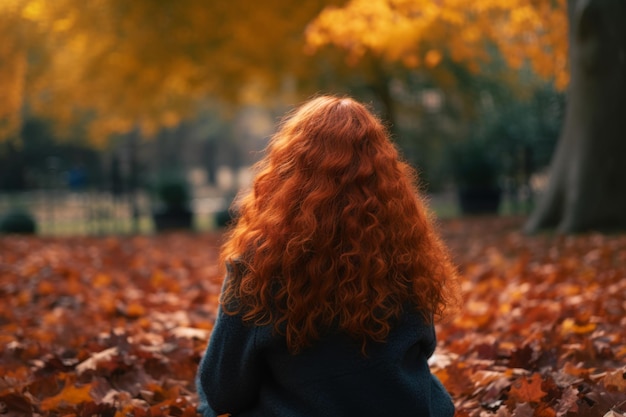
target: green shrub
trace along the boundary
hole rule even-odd
[[[162,185],[160,189],[160,196],[162,200],[167,206],[174,207],[178,207],[187,205],[189,200],[189,194],[186,185],[182,183],[173,183],[167,183]]]
[[[189,206],[191,198],[189,187],[185,180],[177,178],[168,178],[160,181],[155,184],[155,193],[159,203],[168,209],[181,209],[186,208]]]
[[[474,139],[468,139],[452,149],[451,157],[452,168],[457,186],[462,189],[473,188],[493,188],[497,187],[500,173],[500,167],[497,160],[493,154],[493,150],[486,144]]]
[[[11,234],[36,234],[36,221],[30,214],[24,211],[12,211],[4,215],[0,220],[0,233]]]

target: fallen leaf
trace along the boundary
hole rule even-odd
[[[105,361],[110,361],[111,359],[119,354],[118,347],[111,347],[100,352],[92,354],[92,356],[88,359],[76,366],[76,371],[81,374],[88,370],[93,370],[97,369],[98,364]]]
[[[45,411],[50,411],[69,406],[75,406],[84,402],[92,401],[90,394],[91,385],[87,385],[77,386],[69,382],[58,395],[44,399],[40,404],[40,408]]]
[[[533,417],[534,415],[534,410],[532,406],[531,406],[527,403],[518,403],[515,408],[512,414],[512,417]]]
[[[547,394],[542,389],[542,379],[540,375],[535,373],[529,378],[523,377],[514,382],[509,393],[510,397],[521,403],[537,403]]]
[[[606,375],[602,380],[603,384],[608,388],[612,388],[618,391],[626,392],[626,367],[613,371],[609,371]]]

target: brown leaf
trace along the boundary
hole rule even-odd
[[[512,414],[512,417],[533,417],[534,413],[534,410],[532,406],[527,403],[518,403],[515,408]]]
[[[436,372],[436,374],[448,391],[454,395],[459,396],[469,394],[473,392],[473,385],[471,381],[468,377],[466,371],[455,364],[444,369]]]
[[[570,412],[575,414],[578,410],[577,402],[579,398],[578,394],[578,390],[569,386],[565,388],[565,389],[561,397],[558,402],[556,412],[556,417],[561,417]]]
[[[32,416],[34,409],[32,402],[26,397],[20,394],[16,393],[9,393],[4,395],[0,395],[0,415],[8,415],[17,417],[22,416]]]
[[[614,371],[607,372],[606,376],[602,379],[604,386],[614,389],[618,391],[626,392],[626,366],[624,368]]]
[[[590,392],[586,393],[583,398],[584,400],[579,406],[579,415],[586,417],[601,417],[611,410],[620,411],[619,408],[626,403],[626,392],[612,392],[606,391],[604,387],[600,385],[601,386],[593,386]]]
[[[116,356],[119,355],[119,350],[115,346],[108,349],[95,353],[88,359],[76,366],[76,370],[80,375],[88,370],[96,370],[99,363],[110,361]]]
[[[534,416],[537,417],[555,417],[556,415],[556,411],[546,403],[542,403],[541,402],[535,411]]]
[[[45,399],[41,402],[40,407],[43,411],[50,411],[61,408],[75,406],[81,403],[92,401],[92,397],[90,395],[91,386],[87,385],[77,386],[72,383],[68,383],[59,394]]]
[[[194,376],[214,321],[223,276],[217,263],[219,234],[176,234],[172,236],[88,238],[46,238],[0,237],[0,391],[14,405],[54,407],[43,414],[107,415],[116,407],[118,415],[194,415],[196,402]],[[466,308],[454,321],[438,324],[438,348],[431,362],[432,370],[452,393],[458,417],[501,416],[603,417],[607,412],[623,413],[625,394],[623,367],[616,369],[615,363],[624,363],[626,352],[623,329],[626,324],[626,269],[626,235],[526,236],[519,233],[523,219],[505,218],[451,219],[440,224],[461,271]]]
[[[509,393],[510,397],[520,403],[530,403],[528,402],[537,403],[547,394],[542,389],[542,379],[540,375],[535,373],[529,378],[523,377],[514,382]]]
[[[610,410],[610,411],[606,413],[603,417],[625,417],[626,415],[622,413],[617,412],[614,410]]]

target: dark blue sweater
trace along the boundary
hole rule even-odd
[[[289,353],[283,336],[274,333],[272,326],[251,326],[242,322],[241,316],[226,315],[220,310],[207,350],[200,363],[197,380],[200,401],[199,410],[204,416],[215,416],[226,413],[236,416],[338,416],[451,417],[455,412],[450,397],[436,377],[431,374],[427,361],[434,351],[436,343],[434,326],[425,325],[417,313],[407,313],[389,335],[386,343],[368,342],[366,358],[361,352],[361,344],[339,333],[327,336],[295,356]]]

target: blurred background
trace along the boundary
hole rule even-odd
[[[418,169],[433,210],[441,217],[484,214],[527,216],[547,185],[547,172],[563,126],[570,73],[568,65],[568,12],[565,0],[539,2],[478,0],[473,2],[416,0],[289,1],[267,0],[260,6],[244,0],[215,1],[93,0],[0,0],[0,217],[4,231],[34,231],[42,235],[143,233],[183,228],[204,231],[222,227],[229,218],[228,208],[235,194],[250,183],[250,167],[260,156],[281,115],[314,94],[346,94],[372,105],[390,129],[403,156]]]

